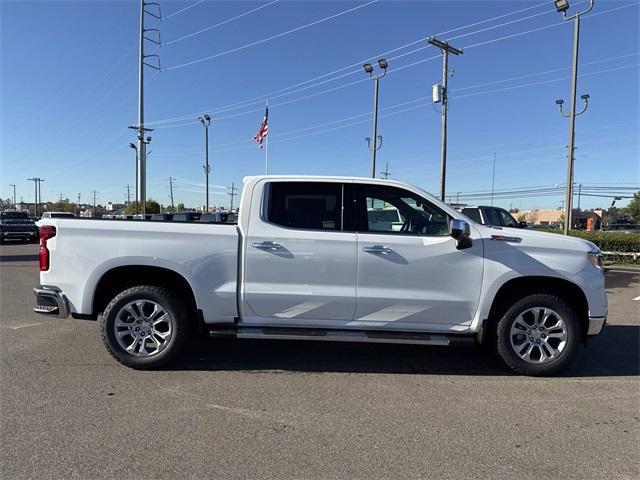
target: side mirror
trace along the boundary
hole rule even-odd
[[[518,223],[519,228],[528,228],[528,225],[526,221],[522,221]]]
[[[456,248],[461,249],[470,248],[472,245],[472,241],[470,237],[470,228],[469,224],[465,221],[460,219],[452,219],[450,223],[450,236],[456,240]]]

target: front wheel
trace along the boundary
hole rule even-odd
[[[152,286],[138,286],[127,289],[116,296],[109,304],[102,315],[101,324],[103,343],[111,355],[122,364],[137,369],[152,369],[164,366],[178,355],[188,337],[190,320],[185,303],[168,289]]]
[[[498,323],[496,339],[497,353],[507,366],[517,373],[538,376],[554,374],[567,367],[573,356],[578,345],[580,336],[579,322],[573,309],[560,297],[549,294],[534,294],[521,299],[508,309]]]

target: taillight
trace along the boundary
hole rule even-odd
[[[39,261],[40,271],[46,271],[49,269],[50,259],[50,253],[45,242],[56,235],[56,227],[51,225],[43,225],[40,229],[40,240]]]

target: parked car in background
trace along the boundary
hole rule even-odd
[[[23,211],[5,211],[0,213],[0,242],[4,242],[6,240],[19,240],[36,242],[38,238],[38,228],[33,220],[29,216],[27,212]]]
[[[236,219],[235,213],[225,212],[212,212],[208,213],[202,213],[200,217],[197,221],[199,222],[222,223],[235,223]]]
[[[369,227],[374,230],[382,230],[384,229],[394,231],[400,231],[404,223],[404,221],[398,209],[391,206],[387,206],[383,207],[372,207],[368,208],[368,217]]]
[[[634,233],[640,233],[640,224],[611,224],[613,225],[608,225],[603,228],[603,231],[608,232]]]
[[[184,212],[179,212],[174,214],[171,220],[178,222],[195,222],[199,220],[201,216],[201,212],[189,211]]]
[[[506,210],[500,207],[488,206],[465,206],[463,207],[456,207],[456,209],[476,222],[485,225],[515,228],[527,228],[528,226],[526,222],[519,222]]]
[[[175,214],[169,213],[160,213],[156,214],[152,214],[150,220],[153,221],[171,221],[174,215]]]
[[[530,230],[498,229],[469,221],[465,216],[417,187],[390,180],[346,177],[255,176],[245,179],[237,223],[102,221],[52,219],[41,228],[40,285],[35,290],[36,312],[55,316],[100,319],[101,336],[108,352],[123,365],[143,369],[162,367],[177,356],[192,333],[252,339],[322,340],[433,345],[491,343],[505,364],[516,372],[533,375],[553,374],[569,364],[581,341],[600,332],[608,315],[601,253],[593,243],[577,238]],[[398,231],[391,222],[371,222],[371,205],[397,208],[404,223]]]

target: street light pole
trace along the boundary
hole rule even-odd
[[[198,117],[204,128],[205,134],[205,165],[203,166],[205,174],[205,187],[206,197],[205,208],[205,212],[209,212],[209,175],[210,171],[209,158],[209,145],[208,128],[210,124],[211,118],[208,114]]]
[[[374,83],[374,98],[373,121],[373,127],[372,138],[367,140],[372,156],[372,178],[376,178],[376,158],[377,152],[382,146],[382,136],[377,136],[378,116],[379,81],[380,78],[385,77],[388,66],[387,62],[384,58],[378,59],[378,64],[383,73],[373,76],[373,67],[371,64],[367,63],[363,65],[365,72],[369,74]],[[376,142],[380,139],[380,145]],[[371,140],[373,144],[371,147]]]
[[[594,5],[594,0],[589,0],[589,5],[587,9],[581,12],[577,12],[572,16],[567,16],[567,11],[569,8],[569,4],[568,0],[555,0],[554,2],[557,11],[562,13],[563,19],[567,21],[573,19],[574,23],[574,30],[573,49],[571,99],[570,111],[568,115],[569,119],[569,139],[567,159],[567,186],[565,200],[565,217],[564,234],[568,235],[572,225],[573,182],[575,141],[575,117],[585,112],[587,108],[588,104],[589,95],[581,95],[584,102],[584,107],[580,112],[576,112],[576,104],[578,72],[579,41],[580,29],[580,16],[591,11]],[[563,100],[557,100],[556,102],[559,106],[561,114],[565,116],[562,110]]]
[[[13,199],[14,209],[16,206],[16,185],[14,184],[10,184],[10,187],[14,188],[13,189]]]
[[[139,197],[138,182],[138,166],[139,162],[138,155],[138,150],[137,145],[133,143],[129,143],[130,148],[134,149],[135,150],[136,158],[136,166],[135,170],[136,174],[135,181],[135,206],[136,214],[138,214]]]
[[[456,55],[461,55],[463,50],[451,46],[448,42],[440,40],[435,37],[429,37],[428,43],[441,49],[443,57],[443,73],[441,99],[442,105],[441,120],[442,124],[441,133],[441,161],[440,184],[440,199],[445,202],[446,180],[446,167],[447,145],[447,121],[448,99],[447,81],[449,76],[448,67],[448,56],[450,52]]]

